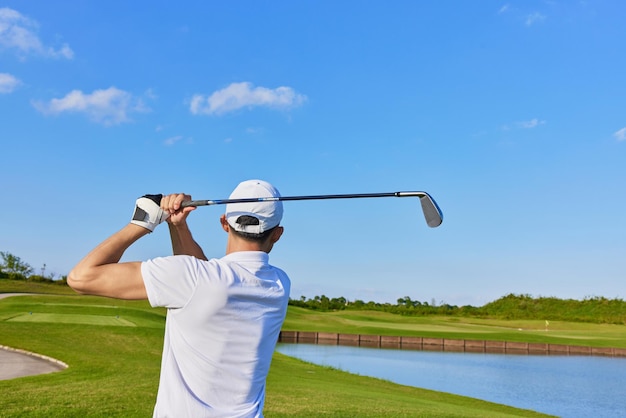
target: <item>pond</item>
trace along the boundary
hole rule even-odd
[[[334,345],[300,344],[279,343],[276,351],[316,364],[330,366],[352,373],[380,378],[405,385],[462,395],[563,417],[626,417],[626,358],[593,356],[524,355],[383,349]]]

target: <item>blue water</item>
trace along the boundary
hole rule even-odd
[[[595,356],[553,356],[442,352],[399,350],[327,345],[295,344],[278,344],[277,351],[312,363],[334,367],[352,373],[380,378],[405,385],[462,395],[568,418],[591,417],[626,417],[626,359]]]

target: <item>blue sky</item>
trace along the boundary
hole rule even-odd
[[[427,228],[415,198],[285,202],[284,235],[270,258],[293,278],[292,297],[323,295],[384,302],[410,295],[413,300],[478,306],[509,293],[582,299],[591,296],[626,298],[625,192],[626,157],[626,5],[620,1],[350,1],[112,2],[5,1],[0,7],[0,133],[3,180],[0,189],[5,210],[0,220],[0,247],[47,274],[65,275],[88,250],[129,221],[136,198],[146,193],[188,192],[196,199],[225,199],[240,181],[258,177],[274,183],[284,195],[386,192],[424,189],[437,200],[446,217],[441,228]],[[226,238],[217,221],[223,206],[196,209],[188,221],[208,256],[222,256]],[[170,253],[167,228],[163,227],[130,248],[124,260],[140,260]]]

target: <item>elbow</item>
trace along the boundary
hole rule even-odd
[[[86,287],[86,282],[83,276],[80,271],[75,268],[68,274],[67,278],[67,282],[68,286],[78,293],[81,294],[87,294]]]

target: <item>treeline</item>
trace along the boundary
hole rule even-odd
[[[470,317],[515,320],[538,320],[567,321],[614,324],[626,324],[626,302],[621,299],[609,299],[602,297],[588,297],[583,300],[565,299],[560,299],[553,297],[533,297],[529,295],[509,294],[497,300],[480,307],[468,306],[459,306],[443,303],[437,304],[433,301],[430,303],[413,300],[408,296],[398,299],[396,304],[389,303],[365,302],[361,300],[349,301],[345,297],[329,298],[324,295],[309,299],[303,296],[298,300],[290,299],[289,305],[322,311],[353,310],[372,310],[404,315],[420,316],[435,315]]]
[[[299,300],[290,299],[289,304],[293,306],[297,306],[309,309],[324,311],[332,311],[349,309],[356,310],[372,310],[409,315],[448,315],[455,314],[460,309],[456,306],[450,305],[443,303],[438,305],[433,301],[430,303],[411,300],[408,296],[397,300],[397,304],[385,303],[380,303],[372,301],[366,302],[361,300],[349,301],[345,297],[333,298],[329,298],[324,295],[316,296],[312,299],[308,299],[302,295]]]
[[[20,280],[27,281],[45,283],[49,283],[65,285],[67,284],[67,277],[63,276],[55,280],[55,274],[53,273],[46,272],[46,265],[44,264],[41,269],[39,274],[34,274],[34,268],[20,258],[8,252],[4,252],[0,251],[0,279]]]

